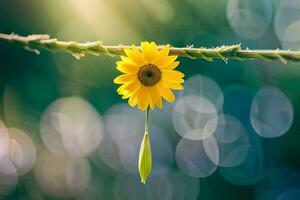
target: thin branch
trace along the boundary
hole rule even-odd
[[[124,48],[130,48],[130,46],[119,45],[117,46],[107,46],[103,45],[101,41],[89,42],[81,43],[74,41],[60,41],[56,38],[52,39],[47,35],[30,35],[25,37],[14,34],[0,34],[0,40],[13,43],[21,46],[28,50],[32,51],[38,54],[40,49],[44,49],[48,50],[52,52],[63,51],[71,54],[78,59],[88,54],[99,56],[100,55],[108,55],[112,56],[117,55],[125,55]],[[228,59],[242,60],[247,59],[262,59],[267,61],[278,60],[283,63],[287,63],[287,61],[291,61],[300,62],[300,51],[282,50],[277,49],[275,50],[259,50],[241,49],[240,44],[236,45],[222,46],[214,48],[199,48],[187,47],[183,48],[173,47],[170,48],[170,55],[177,55],[181,57],[187,57],[193,59],[200,58],[204,59],[208,61],[212,61],[215,59],[221,59],[225,61]],[[157,48],[161,49],[162,45]]]

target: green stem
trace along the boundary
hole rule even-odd
[[[145,119],[145,134],[149,134],[149,115],[150,107],[148,106],[146,110]]]
[[[148,130],[149,124],[149,106],[148,106],[146,111],[145,122],[145,131],[144,135],[140,148],[139,154],[139,158],[138,167],[141,180],[141,182],[145,184],[151,172],[152,166],[152,155],[150,142],[149,135],[149,128]]]
[[[121,45],[115,46],[107,46],[103,45],[101,41],[89,42],[81,43],[74,41],[60,41],[56,38],[52,39],[47,35],[30,35],[25,37],[14,34],[0,34],[0,40],[7,42],[11,42],[21,46],[38,54],[40,49],[45,49],[54,52],[61,51],[69,53],[76,57],[78,59],[88,54],[99,56],[100,55],[125,55],[124,48],[130,48],[130,46],[125,46]],[[300,51],[282,50],[277,49],[273,50],[257,50],[241,49],[240,44],[235,45],[224,46],[213,48],[199,48],[187,47],[183,48],[173,47],[170,48],[170,55],[176,55],[182,57],[187,57],[193,59],[200,58],[204,59],[208,61],[212,61],[215,59],[221,59],[225,61],[228,59],[242,60],[249,59],[260,59],[268,61],[277,60],[281,61],[283,63],[287,63],[287,61],[291,61],[300,62]],[[158,49],[160,49],[164,46],[158,46]]]

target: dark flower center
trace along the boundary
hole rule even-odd
[[[161,77],[161,73],[160,69],[156,66],[152,64],[147,64],[143,66],[142,66],[139,71],[138,74],[138,78],[143,85],[148,86],[152,86],[156,84],[156,83],[160,81]]]

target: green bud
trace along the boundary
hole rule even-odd
[[[151,171],[152,165],[151,144],[150,146],[149,136],[148,132],[145,132],[143,140],[140,147],[139,156],[139,170],[141,181],[141,182],[145,184],[147,179],[149,176]]]

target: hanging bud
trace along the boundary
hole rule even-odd
[[[148,132],[145,132],[143,140],[140,147],[139,156],[139,170],[141,181],[141,182],[145,184],[147,179],[149,176],[151,171],[152,165],[152,160],[151,149]]]

